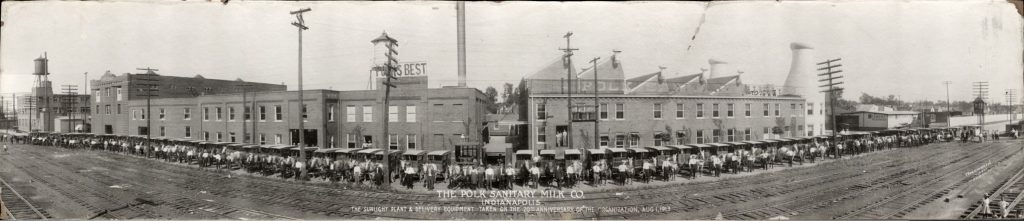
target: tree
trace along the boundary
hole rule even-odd
[[[486,109],[488,113],[496,113],[498,108],[497,103],[496,105],[498,93],[496,89],[492,86],[488,86],[485,90],[484,94],[487,99],[486,102]]]
[[[529,88],[527,87],[525,77],[520,82],[514,94],[515,94],[516,100],[515,105],[517,106],[519,118],[520,121],[528,121],[529,105],[528,106],[529,98]]]
[[[503,90],[501,94],[502,104],[503,107],[510,107],[510,105],[514,103],[514,100],[512,96],[514,92],[515,88],[513,84],[509,83],[504,83],[503,86]]]

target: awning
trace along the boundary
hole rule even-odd
[[[388,153],[390,155],[400,154],[399,155],[404,151],[398,150],[390,150]],[[380,155],[384,155],[384,151],[382,150],[377,152],[376,152],[373,154]]]
[[[408,150],[404,152],[403,155],[415,156],[416,155],[422,155],[426,154],[426,152],[422,150]]]
[[[688,146],[700,149],[703,148],[707,148],[714,147],[708,144],[688,144],[690,145],[686,145]]]
[[[674,149],[681,150],[690,149],[694,147],[686,145],[685,145],[669,145],[666,147],[676,148]]]
[[[580,155],[581,153],[582,152],[578,149],[568,149],[563,153],[566,155]]]
[[[323,149],[318,149],[313,152],[315,153],[331,153],[336,152],[336,151],[341,148],[321,148]]]
[[[614,153],[618,153],[627,152],[626,149],[622,148],[608,148],[606,149]]]
[[[708,145],[711,145],[709,146],[718,147],[728,147],[729,145],[721,143],[712,143]]]
[[[591,154],[605,154],[607,153],[607,149],[585,149]]]
[[[663,146],[656,146],[652,147],[648,147],[659,151],[670,151],[675,149]]]
[[[634,152],[640,153],[644,153],[651,152],[648,149],[644,148],[630,148],[628,149]]]
[[[725,144],[735,146],[742,145],[746,145],[746,143],[740,142],[727,142],[723,144]]]
[[[540,150],[540,155],[553,155],[557,154],[555,150],[546,149],[544,150]]]
[[[436,151],[432,151],[428,153],[428,155],[435,156],[442,156],[447,154],[451,151],[449,150],[438,150]]]
[[[516,152],[516,155],[533,155],[533,151],[529,150],[520,150]]]
[[[348,153],[353,153],[360,150],[363,150],[363,148],[339,148],[334,152],[339,153],[343,153],[347,154]]]
[[[280,144],[281,145],[276,145],[271,147],[271,148],[276,149],[284,150],[293,149],[293,148],[297,150],[297,146],[292,145]]]
[[[356,153],[363,154],[372,154],[379,151],[383,151],[381,149],[371,148],[370,149],[366,149],[360,150]]]
[[[759,141],[743,141],[742,143],[753,145],[762,144],[766,143],[765,142]]]

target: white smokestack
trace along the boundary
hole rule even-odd
[[[809,96],[814,95],[818,95],[817,91],[814,71],[815,69],[813,58],[813,48],[805,44],[793,42],[790,46],[792,53],[792,61],[790,71],[784,84],[782,94],[785,95],[798,95],[806,98],[810,101]]]
[[[722,72],[723,67],[726,63],[727,62],[720,61],[713,59],[709,59],[710,69],[710,75],[709,73],[708,79],[724,76]]]

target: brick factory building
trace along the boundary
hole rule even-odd
[[[824,102],[812,102],[787,85],[778,88],[772,85],[747,85],[742,82],[740,74],[726,76],[721,73],[723,62],[710,60],[710,74],[703,73],[673,77],[665,76],[661,71],[632,78],[625,78],[622,63],[614,55],[597,65],[597,76],[595,80],[593,70],[586,69],[568,77],[566,63],[559,59],[526,79],[530,92],[528,120],[530,124],[529,149],[549,149],[615,147],[640,147],[679,144],[725,142],[820,135],[825,131],[821,120],[812,122],[805,119],[813,118],[824,119]],[[572,124],[572,148],[568,144],[567,77],[572,84],[573,118],[580,120]],[[598,144],[594,145],[594,121],[589,119],[598,119]],[[597,87],[597,101],[595,106],[595,83]]]
[[[297,91],[286,91],[283,85],[253,84],[244,96],[236,81],[173,77],[156,75],[168,82],[180,81],[188,84],[168,84],[160,86],[162,94],[164,88],[189,86],[206,92],[199,94],[172,92],[173,98],[155,97],[151,100],[151,136],[158,137],[189,138],[198,140],[266,144],[298,144],[298,125],[296,119],[299,109]],[[481,139],[480,133],[486,128],[483,121],[485,97],[481,91],[473,88],[428,88],[426,76],[400,77],[391,93],[389,124],[389,146],[394,149],[451,150],[452,144],[465,139]],[[376,147],[373,142],[381,142],[381,90],[340,91],[326,90],[304,90],[306,144],[312,147]],[[117,77],[109,76],[93,82],[100,98],[97,103],[102,111],[95,116],[94,131],[99,134],[142,135],[146,134],[146,98],[123,90],[122,99],[118,100],[117,85],[128,88],[137,74]],[[106,108],[116,109],[117,104],[123,106],[120,114]],[[108,89],[111,96],[105,96]],[[247,107],[256,107],[250,111]]]
[[[77,127],[84,131],[90,120],[90,104],[89,95],[81,94],[55,94],[52,84],[48,79],[49,72],[49,59],[44,56],[34,59],[36,79],[33,84],[32,91],[26,94],[16,95],[17,117],[17,126],[19,131],[65,132],[70,132]]]

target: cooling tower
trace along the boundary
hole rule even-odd
[[[806,109],[811,109],[812,113],[805,115],[805,123],[809,127],[813,127],[812,135],[823,135],[828,128],[824,128],[826,117],[820,112],[825,107],[825,94],[819,92],[816,70],[815,58],[813,54],[813,48],[806,44],[793,42],[790,46],[792,54],[790,71],[783,86],[782,95],[795,95],[805,98]]]
[[[724,65],[726,64],[726,62],[720,61],[713,59],[709,59],[710,69],[710,73],[706,79],[710,79],[724,76],[724,74],[722,73]]]

